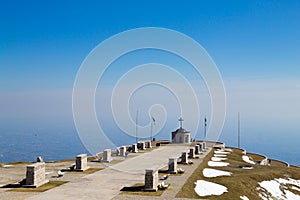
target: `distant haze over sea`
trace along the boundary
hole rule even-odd
[[[70,158],[74,158],[77,154],[84,153],[88,153],[84,146],[83,146],[75,129],[62,130],[48,130],[44,129],[39,131],[32,131],[28,130],[24,131],[9,129],[11,130],[2,130],[0,136],[0,162],[31,161],[35,161],[37,156],[42,156],[47,161],[51,161]],[[293,165],[297,165],[300,166],[299,151],[299,145],[296,143],[300,140],[300,136],[293,138],[284,138],[284,134],[279,131],[274,131],[267,134],[265,129],[254,129],[243,130],[241,147],[248,151],[265,155],[269,158],[281,160]],[[117,146],[133,144],[135,142],[135,138],[127,136],[116,129],[114,134],[110,136],[116,139],[112,139]],[[226,131],[226,127],[220,139],[223,142],[228,146],[237,146],[236,136],[235,132]],[[167,131],[168,127],[163,130],[163,134],[161,133],[155,136],[156,139],[170,139],[170,134],[177,126],[176,124],[174,128]],[[202,139],[202,134],[199,133],[195,138]],[[114,137],[113,135],[118,135],[118,137]],[[113,127],[110,131],[114,131]]]

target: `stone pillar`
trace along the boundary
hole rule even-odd
[[[139,149],[143,150],[147,149],[145,147],[145,142],[139,142],[138,145]]]
[[[168,169],[169,173],[174,174],[178,173],[177,172],[177,158],[175,157],[171,158],[169,158]]]
[[[195,155],[199,155],[200,153],[200,147],[197,143],[197,145],[195,145]]]
[[[152,148],[151,141],[150,140],[145,142],[146,148]]]
[[[204,152],[206,149],[206,142],[202,142],[202,147]]]
[[[182,152],[181,161],[181,163],[186,164],[188,164],[188,156],[187,152]]]
[[[151,191],[157,191],[158,187],[158,170],[156,169],[157,170],[151,169],[146,169],[145,172],[145,185],[144,190]]]
[[[194,157],[195,159],[195,149],[194,148],[190,148],[189,154],[189,158],[193,159]]]
[[[110,162],[112,160],[111,157],[111,149],[105,149],[103,153],[103,160],[101,161],[106,162]]]
[[[120,154],[120,147],[117,147],[116,152],[116,156],[119,156]]]
[[[125,157],[126,149],[126,147],[125,146],[121,146],[120,149],[120,156]]]
[[[26,177],[26,179],[24,187],[38,187],[48,182],[49,181],[45,179],[45,164],[44,162],[40,162],[38,163],[37,163],[30,165],[27,166]]]
[[[138,151],[137,144],[133,144],[132,147],[132,151],[133,153],[137,153]]]
[[[84,170],[88,169],[87,162],[87,154],[79,154],[81,155],[77,155],[76,158],[76,163],[75,170],[78,171],[86,171]]]
[[[203,152],[203,144],[202,143],[198,143],[200,150],[200,152]]]

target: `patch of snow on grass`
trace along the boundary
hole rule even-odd
[[[213,152],[216,154],[230,154],[230,152],[227,152],[222,150],[218,150]]]
[[[209,161],[208,164],[208,166],[213,167],[220,167],[227,166],[230,164],[226,162],[219,162],[213,161]]]
[[[244,155],[242,157],[243,161],[244,161],[250,164],[255,164],[255,162],[251,160],[250,159],[248,156]]]
[[[209,178],[221,176],[231,176],[232,173],[230,172],[219,170],[209,168],[205,168],[204,170],[203,168],[203,174],[204,176]]]
[[[214,154],[214,157],[227,157],[227,155],[223,154]]]
[[[296,187],[300,187],[300,180],[295,180],[290,178],[288,179],[278,178],[280,179],[276,179],[268,181],[263,181],[259,183],[260,187],[256,188],[261,192],[260,196],[266,196],[268,195],[264,192],[266,191],[272,195],[272,198],[280,199],[285,200],[300,200],[300,196],[288,190],[287,184],[288,185],[293,185],[296,189]]]
[[[212,157],[211,160],[214,161],[222,161],[227,160],[227,158],[219,157]]]
[[[202,180],[197,180],[196,185],[194,189],[196,193],[200,196],[218,195],[220,195],[226,192],[228,192],[226,187],[219,184],[214,183]]]
[[[242,167],[242,169],[250,170],[254,168],[252,167]]]
[[[240,199],[244,200],[248,200],[250,199],[246,196],[240,196]]]
[[[225,148],[224,151],[231,152],[233,152],[233,150],[229,148]]]
[[[300,189],[298,187],[292,186],[291,189],[298,191],[300,191]]]

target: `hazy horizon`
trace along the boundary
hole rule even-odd
[[[77,73],[86,56],[100,43],[114,35],[130,29],[145,27],[160,27],[174,30],[183,33],[201,44],[215,63],[223,80],[226,94],[226,118],[220,140],[231,146],[237,146],[237,112],[241,113],[241,147],[274,158],[300,165],[300,146],[297,142],[300,138],[300,104],[300,53],[300,3],[296,1],[251,1],[247,2],[235,1],[185,1],[117,2],[66,2],[55,1],[44,3],[33,1],[25,2],[2,2],[0,8],[0,24],[2,28],[0,35],[0,108],[0,160],[12,157],[8,154],[16,149],[15,156],[19,151],[37,154],[39,149],[61,151],[71,143],[76,149],[70,149],[71,154],[86,150],[81,143],[74,124],[72,110],[72,92]],[[203,139],[203,117],[207,116],[209,126],[212,112],[210,95],[204,80],[187,61],[171,53],[152,49],[143,49],[122,56],[112,63],[105,72],[98,85],[95,98],[96,115],[105,133],[114,144],[131,143],[136,140],[122,131],[115,123],[111,109],[111,98],[112,92],[119,80],[134,67],[147,63],[158,63],[168,66],[183,76],[194,89],[199,105],[199,121],[192,121],[192,115],[185,115],[184,128],[191,129],[199,122],[196,138]],[[156,118],[155,132],[159,131],[155,137],[169,139],[171,131],[178,127],[178,118],[182,115],[178,101],[167,88],[154,84],[148,84],[135,91],[128,102],[128,110],[134,122],[137,108],[139,112],[139,126],[148,126],[151,121],[151,114]],[[160,73],[155,76],[165,78],[166,83],[172,84],[182,95],[186,89],[178,79],[168,73]],[[138,80],[145,80],[151,74],[140,74],[134,80],[120,86],[120,91],[124,91]],[[34,142],[35,134],[41,135],[44,147],[36,146],[32,149],[23,149],[17,144],[31,146],[40,143],[38,139]],[[149,112],[151,107],[157,104],[165,105],[166,123],[160,109]],[[66,144],[58,142],[60,136],[66,138]],[[148,135],[150,131],[145,127],[143,134]],[[186,108],[190,110],[196,109],[190,104]],[[121,104],[122,99],[117,99],[116,104]]]

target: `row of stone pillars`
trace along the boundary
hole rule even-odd
[[[146,169],[145,172],[145,185],[144,190],[149,191],[157,191],[158,181],[158,169]],[[181,163],[186,164],[188,164],[188,158],[195,158],[195,155],[198,155],[205,151],[206,147],[206,143],[204,142],[200,143],[199,143],[192,148],[190,148],[189,153],[185,152],[182,152],[181,159]],[[177,166],[178,158],[176,157],[171,157],[173,158],[169,158],[168,167],[168,172],[171,174],[176,174],[177,172]]]

